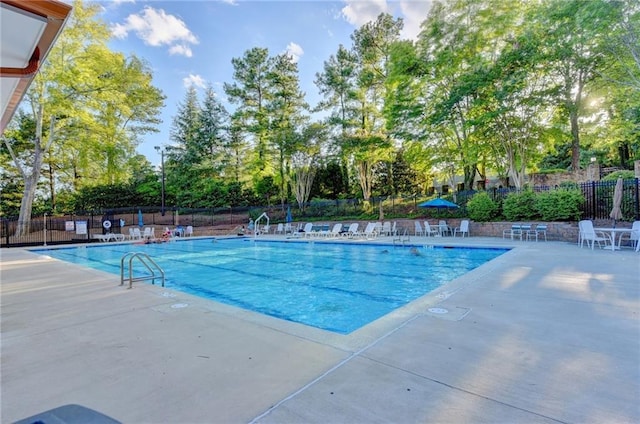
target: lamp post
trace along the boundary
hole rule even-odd
[[[164,154],[164,150],[163,148],[159,146],[155,146],[155,148],[161,155],[161,171],[162,175],[161,192],[161,215],[164,216],[165,214],[165,177]]]

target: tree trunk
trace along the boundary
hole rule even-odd
[[[24,185],[23,196],[21,201],[20,212],[17,226],[15,236],[18,237],[26,236],[30,231],[30,226],[32,207],[34,197],[37,186],[37,182],[39,178],[39,173],[33,173],[27,178],[25,178]]]
[[[578,171],[580,168],[580,143],[579,132],[578,113],[577,108],[571,108],[570,116],[570,120],[572,140],[571,147],[572,153],[572,157],[571,166],[573,171]]]

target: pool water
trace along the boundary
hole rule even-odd
[[[263,241],[241,238],[237,239],[198,239],[159,244],[115,244],[56,249],[37,249],[40,254],[119,275],[121,257],[128,252],[144,252],[156,261],[166,274],[166,287],[287,320],[342,334],[347,334],[424,295],[506,252],[508,249],[417,247],[419,255],[413,254],[408,246],[400,247],[380,245]],[[134,275],[142,275],[144,267],[138,266]]]

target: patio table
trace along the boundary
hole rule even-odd
[[[605,246],[604,249],[609,249],[613,251],[620,250],[620,245],[616,246],[615,243],[618,232],[620,235],[625,232],[630,232],[633,230],[630,228],[626,228],[604,227],[598,227],[593,229],[596,231],[600,231],[606,233],[610,233],[611,246]],[[618,243],[620,243],[620,239],[619,241]]]

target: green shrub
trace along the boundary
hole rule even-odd
[[[478,222],[486,222],[490,221],[497,216],[499,210],[498,206],[490,197],[486,192],[478,192],[468,201],[466,206],[469,218]]]
[[[609,174],[602,178],[602,181],[615,181],[619,178],[622,178],[623,180],[630,179],[634,179],[635,175],[634,171],[630,170],[618,170],[620,171],[615,171]]]
[[[539,193],[536,197],[536,209],[540,212],[542,221],[576,221],[580,219],[581,214],[580,210],[585,200],[581,191],[574,189],[558,189],[547,192]]]
[[[510,193],[504,200],[502,207],[503,214],[508,221],[532,220],[538,216],[538,213],[536,207],[536,196],[534,192],[530,190],[525,190],[525,191]]]

